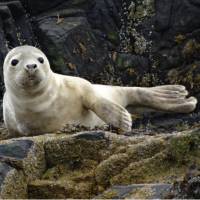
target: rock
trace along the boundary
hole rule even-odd
[[[87,183],[87,181],[86,181],[81,184],[75,184],[71,181],[66,180],[60,181],[56,181],[42,180],[40,181],[35,181],[30,184],[28,188],[29,194],[29,198],[45,198],[43,199],[52,198],[58,199],[67,198],[74,198],[78,199],[85,198],[90,198],[92,197],[93,185],[92,183]],[[52,189],[53,187],[53,191]]]
[[[27,188],[26,179],[22,171],[18,171],[14,168],[6,164],[7,163],[0,162],[0,198],[5,199],[12,199],[27,198]]]
[[[121,29],[121,46],[123,51],[127,53],[128,52],[135,55],[141,55],[147,59],[150,63],[149,74],[150,78],[150,82],[152,85],[172,83],[173,84],[177,84],[177,83],[186,85],[188,89],[196,94],[198,93],[198,72],[199,50],[198,52],[199,44],[199,39],[198,35],[199,29],[199,20],[197,16],[200,8],[198,4],[188,0],[184,1],[163,1],[153,0],[151,1],[138,1],[137,4],[133,4],[129,1],[125,1],[123,8],[123,23]],[[129,76],[127,79],[130,80]],[[142,69],[143,65],[141,65]]]
[[[30,23],[28,19],[25,11],[23,7],[19,1],[7,1],[9,2],[0,3],[0,67],[0,99],[2,99],[4,91],[3,80],[3,62],[6,55],[9,50],[17,46],[25,44],[33,45],[37,44],[36,43],[32,30]],[[1,109],[0,107],[0,112],[2,113],[2,107]],[[0,116],[2,120],[2,114],[0,115]]]
[[[100,160],[102,156],[101,155],[101,150],[108,147],[107,146],[109,141],[108,139],[103,132],[99,132],[95,133],[96,132],[86,133],[88,132],[80,134],[71,136],[67,136],[59,137],[59,138],[47,141],[44,146],[45,150],[46,159],[48,166],[54,166],[57,164],[65,163],[66,162],[70,162],[75,165],[80,162],[83,158],[85,159],[89,159]]]
[[[200,197],[200,175],[199,166],[195,163],[189,167],[182,181],[176,181],[173,185],[173,186],[168,193],[167,195],[166,193],[166,198],[170,198],[193,199],[199,199]]]
[[[42,2],[38,0],[35,1],[31,0],[28,1],[24,0],[20,0],[21,2],[27,10],[31,15],[37,15],[46,12],[54,10],[60,10],[65,9],[70,7],[75,8],[87,9],[91,8],[92,5],[94,5],[94,1],[92,0],[77,0],[79,1],[73,0],[66,0],[68,1],[62,0],[58,0],[50,2],[47,0],[42,1]]]
[[[144,159],[151,158],[151,157],[164,149],[165,145],[163,140],[158,139],[158,140],[146,142],[144,145],[144,143],[134,144],[131,145],[131,143],[129,144],[129,148],[126,149],[126,152],[122,151],[122,152],[115,153],[104,160],[100,163],[96,169],[96,170],[95,174],[97,183],[102,187],[106,187],[110,185],[113,177],[118,177],[123,171],[123,169],[126,169],[133,161],[133,163],[137,163],[137,161]],[[119,178],[119,184],[123,179],[123,177],[121,181]]]
[[[189,130],[193,125],[194,127],[196,122],[197,124],[200,118],[200,114],[199,112],[195,113],[187,114],[164,113],[146,112],[147,113],[140,114],[138,118],[139,119],[135,119],[133,125],[135,129],[143,127],[147,130],[150,131],[163,132],[169,132]]]
[[[3,25],[4,25],[2,29],[4,36],[4,46],[5,44],[8,49],[21,45],[26,44],[34,45],[35,41],[30,23],[27,17],[26,12],[23,7],[20,1],[12,1],[10,2],[0,3],[0,15]]]
[[[36,27],[35,32],[38,37],[40,44],[50,61],[53,71],[63,74],[80,76],[94,81],[99,74],[104,72],[107,62],[109,59],[106,45],[103,44],[101,40],[96,37],[87,20],[85,16],[73,17],[68,17],[69,13],[73,11],[68,10],[64,10],[60,15],[61,23],[55,14],[36,19],[35,26]]]
[[[33,180],[40,177],[44,171],[46,167],[46,165],[44,155],[44,150],[42,144],[38,143],[34,143],[32,140],[26,139],[22,140],[18,139],[20,140],[14,140],[2,141],[0,144],[0,161],[2,161],[8,164],[14,168],[18,170],[22,170],[24,173],[28,181]]]
[[[169,188],[174,182],[182,179],[185,175],[186,170],[195,163],[199,167],[199,146],[200,140],[199,129],[189,131],[161,134],[141,135],[123,136],[108,132],[100,131],[82,132],[71,135],[61,134],[52,134],[26,138],[6,140],[1,141],[0,150],[0,157],[3,164],[0,168],[1,171],[0,176],[1,188],[7,188],[3,194],[1,189],[1,195],[9,198],[13,197],[15,190],[8,190],[13,185],[21,191],[28,186],[28,193],[22,192],[19,196],[25,195],[31,198],[88,198],[101,197],[110,195],[117,198],[140,198],[150,197],[161,198],[164,194],[168,195],[165,190]],[[187,179],[189,184],[186,184],[188,189],[188,194],[198,195],[198,178],[198,174],[196,174]],[[5,181],[10,171],[14,173],[14,178],[10,179],[8,188]],[[14,183],[22,180],[24,181],[22,185]],[[20,177],[16,181],[15,177]]]
[[[4,0],[1,4],[2,16],[6,14],[7,18],[2,18],[2,23],[8,23],[8,30],[2,27],[3,32],[0,35],[0,46],[2,46],[0,54],[0,63],[8,50],[5,44],[6,39],[11,46],[24,43],[33,44],[38,45],[34,36],[37,36],[40,46],[49,58],[54,71],[63,74],[81,76],[93,82],[98,83],[134,86],[151,86],[161,84],[184,84],[191,93],[199,98],[199,23],[198,14],[200,7],[196,1],[159,1],[155,0],[147,1],[137,1],[137,3],[128,0],[120,1],[109,0],[101,1],[94,0],[86,1],[69,1],[57,0],[52,2],[42,1],[16,1],[12,2]],[[29,21],[26,16],[26,12],[28,12],[30,21],[34,26],[34,35],[32,32]],[[20,27],[20,34],[22,39],[17,38],[17,27]],[[189,123],[195,121],[194,117],[189,117]],[[177,120],[180,115],[173,115],[172,118]],[[148,122],[145,117],[139,123]],[[16,23],[12,22],[12,17]],[[161,118],[165,118],[164,114]],[[183,120],[185,124],[185,116]],[[21,7],[24,6],[25,10]]]
[[[42,182],[38,181],[28,184],[33,198],[38,198],[37,194],[41,194],[43,190],[39,187],[44,188],[46,195],[48,192],[48,180],[50,185],[54,184],[56,188],[65,185],[65,180],[72,185],[78,185],[83,182],[90,180],[89,182],[93,192],[88,197],[86,192],[81,193],[82,198],[89,198],[94,197],[95,193],[100,193],[112,186],[124,184],[128,185],[133,184],[143,184],[159,182],[160,183],[172,183],[179,178],[184,176],[185,169],[196,160],[199,149],[197,144],[199,143],[199,131],[195,131],[178,134],[170,134],[151,137],[152,136],[138,137],[129,137],[113,135],[106,132],[104,134],[95,132],[95,137],[91,135],[94,133],[83,133],[68,137],[64,136],[55,141],[51,140],[47,141],[45,150],[50,168],[43,176]],[[80,198],[78,191],[74,190],[73,197]],[[192,151],[190,150],[191,144],[194,148]],[[137,192],[133,195],[137,195],[141,192]],[[65,189],[69,190],[67,184]],[[63,152],[62,156],[59,152]],[[98,144],[104,144],[102,146]],[[72,198],[71,194],[69,197]],[[57,162],[52,162],[54,160]]]
[[[123,1],[121,20],[122,25],[120,31],[120,50],[126,57],[125,64],[121,61],[121,65],[126,67],[124,68],[119,66],[120,60],[117,60],[115,67],[117,72],[117,77],[119,77],[121,84],[143,86],[151,86],[167,84],[182,84],[186,86],[190,93],[199,99],[199,26],[199,21],[197,14],[200,9],[199,3],[195,1],[160,1],[156,0],[148,1],[140,1],[132,2],[128,0]],[[168,128],[173,127],[173,121],[183,121],[177,124],[194,124],[194,121],[198,122],[199,110],[199,105],[194,115],[163,115],[159,113],[157,118],[155,113],[146,113],[142,119],[137,121],[142,127],[145,124],[149,124],[156,127],[159,124]],[[139,62],[139,65],[136,65],[141,58],[146,62]],[[132,57],[134,57],[134,63],[132,63]],[[158,122],[155,126],[154,121]],[[146,66],[148,62],[149,67]]]
[[[149,75],[150,64],[148,59],[146,57],[134,55],[129,53],[118,53],[116,56],[115,62],[116,68],[116,72],[118,75],[119,78],[120,76],[123,83],[124,84],[128,84],[134,86],[147,86],[151,85],[151,78]]]
[[[159,75],[160,79],[164,80],[164,82],[184,84],[189,89],[195,94],[199,93],[198,86],[198,81],[197,81],[199,61],[199,51],[197,50],[199,45],[199,39],[196,33],[200,27],[199,26],[199,19],[197,18],[200,6],[192,1],[177,1],[176,2],[170,1],[156,1],[156,18],[155,31],[161,35],[154,39],[157,44],[154,49],[154,56],[156,53],[156,58],[159,58],[158,62],[159,62],[156,69],[160,70]],[[170,13],[166,12],[164,13],[159,12],[159,10],[170,10],[171,7]],[[159,45],[158,40],[163,40]],[[165,31],[162,37],[161,34]]]
[[[171,185],[169,184],[132,184],[134,185],[122,186],[114,186],[111,188],[105,191],[103,194],[96,197],[98,199],[140,199],[163,199],[165,196],[169,191],[171,189]]]
[[[200,4],[195,0],[190,1],[188,0],[184,1],[184,2],[179,0],[175,2],[171,1],[163,1],[161,2],[158,0],[155,1],[156,10],[166,10],[165,12],[161,13],[162,12],[157,12],[156,14],[157,26],[160,30],[164,30],[159,27],[162,23],[164,28],[168,30],[171,29],[175,32],[184,32],[188,33],[194,31],[194,29],[200,28],[199,27],[199,19],[197,19],[198,13],[198,9],[200,8]],[[171,7],[171,12],[169,12],[169,11]],[[183,15],[183,12],[185,12],[185,15]],[[171,19],[168,17],[172,17]]]
[[[66,1],[60,0],[50,3],[46,1],[42,2],[38,1],[28,1],[21,0],[22,4],[31,16],[30,20],[34,25],[34,32],[37,37],[41,47],[45,52],[51,61],[54,71],[64,74],[81,76],[95,82],[107,82],[111,81],[112,72],[108,72],[113,69],[111,66],[112,61],[110,57],[108,49],[110,45],[116,46],[116,43],[119,43],[119,39],[117,33],[120,23],[118,23],[119,19],[120,2],[116,2],[109,0],[103,3],[96,1]],[[29,35],[28,39],[32,40],[36,37]],[[99,23],[98,27],[94,27],[97,20]],[[30,30],[26,28],[23,28],[22,31]],[[5,0],[4,0],[4,4],[10,4]],[[25,26],[30,25],[24,21]],[[18,16],[19,20],[23,19]],[[16,27],[14,23],[12,27]],[[106,27],[106,34],[104,32]],[[14,40],[18,42],[17,38]],[[26,43],[31,44],[31,42],[27,42]]]
[[[121,25],[120,16],[122,1],[122,0],[117,1],[111,0],[100,1],[96,0],[95,3],[94,7],[87,12],[87,17],[90,24],[93,29],[98,30],[100,31],[103,36],[104,34],[105,39],[111,42],[116,48],[117,44],[118,46],[120,41],[119,38],[119,30]]]

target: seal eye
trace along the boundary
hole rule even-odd
[[[44,63],[44,59],[41,57],[39,57],[38,60],[42,65]]]
[[[16,66],[19,62],[17,59],[13,59],[11,62],[12,67],[13,66]]]

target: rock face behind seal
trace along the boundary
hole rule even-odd
[[[3,15],[8,7],[12,14],[15,9],[13,16],[16,22],[11,26],[15,27],[19,19],[25,19],[25,15],[14,15],[18,10],[22,13],[27,12],[34,28],[34,36],[25,22],[23,27],[19,33],[23,36],[29,36],[28,44],[37,44],[33,39],[36,35],[41,47],[49,57],[55,71],[65,74],[82,76],[96,82],[135,85],[147,86],[151,85],[167,83],[180,83],[186,85],[197,97],[199,93],[199,79],[198,75],[199,65],[199,20],[198,15],[200,7],[198,0],[194,0],[162,1],[158,0],[144,1],[138,0],[134,2],[129,0],[117,1],[111,0],[99,1],[95,0],[85,1],[70,1],[58,0],[50,2],[48,1],[35,1],[31,0],[27,1],[22,0],[9,3],[10,1],[3,0],[0,6],[1,10],[2,22],[7,23]],[[7,41],[13,46],[18,45],[18,40],[14,32],[10,29],[9,34],[1,34],[3,43]],[[2,60],[7,51],[2,43]],[[9,7],[8,4],[17,5],[22,5],[17,7]],[[26,35],[22,32],[27,29]],[[97,78],[96,74],[103,75]],[[7,32],[3,26],[2,31]]]
[[[190,92],[199,99],[200,95],[199,90],[199,55],[200,43],[199,39],[200,19],[198,18],[200,7],[198,0],[179,0],[175,1],[169,0],[152,0],[148,1],[140,0],[135,1],[125,0],[106,0],[102,1],[94,0],[74,0],[70,1],[58,0],[50,2],[49,1],[29,0],[11,1],[3,0],[0,6],[1,31],[0,34],[0,62],[1,64],[9,48],[14,47],[20,44],[27,44],[39,46],[47,55],[54,71],[64,74],[80,76],[85,78],[95,83],[99,83],[119,85],[138,86],[151,86],[163,84],[184,84]],[[185,122],[198,121],[199,113],[197,112],[196,116],[180,116]],[[156,120],[160,117],[149,115]],[[179,116],[173,115],[172,118],[176,120]],[[148,114],[148,119],[142,120],[146,122],[150,119]],[[3,87],[2,85],[1,95],[3,92]],[[0,82],[2,82],[2,76]]]
[[[27,44],[34,45],[35,41],[33,33],[31,27],[30,23],[26,15],[26,13],[22,5],[19,1],[6,1],[2,3],[2,0],[0,3],[0,57],[0,70],[1,68],[0,75],[0,97],[2,100],[3,90],[3,68],[2,70],[3,65],[3,61],[9,49],[23,44]]]
[[[33,21],[35,29],[35,33],[42,48],[46,53],[52,64],[54,71],[64,74],[80,76],[95,82],[104,82],[111,83],[112,79],[113,63],[110,54],[111,49],[115,47],[119,42],[118,31],[120,27],[120,23],[115,23],[119,21],[119,14],[120,10],[119,3],[115,3],[115,1],[106,1],[101,3],[98,1],[63,1],[63,3],[58,4],[54,8],[47,11],[47,12],[36,15]]]
[[[118,31],[120,27],[119,16],[121,1],[116,2],[112,0],[100,2],[91,0],[89,1],[67,1],[59,0],[50,2],[48,1],[23,1],[25,0],[17,1],[2,0],[4,1],[0,5],[0,16],[2,16],[2,32],[0,32],[0,46],[2,46],[0,53],[0,63],[2,63],[5,56],[9,49],[22,44],[27,44],[37,46],[43,49],[49,58],[54,71],[65,74],[80,76],[84,77],[92,81],[101,82],[112,81],[112,75],[113,67],[112,60],[110,56],[110,48],[116,47],[116,42],[119,43]],[[4,9],[7,9],[7,18],[4,17],[5,13]],[[34,33],[32,31],[29,26],[31,22]],[[25,22],[28,16],[30,22]],[[9,25],[3,26],[9,21]],[[16,7],[12,5],[18,5],[17,9]],[[22,26],[22,21],[24,25]]]

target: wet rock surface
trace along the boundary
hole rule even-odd
[[[70,135],[64,134],[52,134],[27,138],[4,140],[0,141],[0,147],[5,149],[5,143],[8,146],[6,151],[2,152],[1,158],[7,158],[1,160],[1,174],[0,178],[1,184],[1,198],[22,198],[26,197],[31,198],[122,198],[162,198],[185,197],[199,197],[198,172],[197,168],[200,163],[199,156],[200,148],[199,150],[200,138],[199,129],[194,130],[164,134],[146,135],[125,136],[103,131],[83,132]],[[18,150],[17,155],[8,153],[12,146],[17,146],[21,144],[22,151]],[[11,186],[17,189],[10,190]],[[18,188],[21,192],[15,193]],[[16,159],[21,159],[17,164]]]

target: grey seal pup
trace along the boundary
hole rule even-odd
[[[132,124],[131,114],[126,109],[127,106],[140,106],[160,111],[183,113],[188,113],[193,111],[196,107],[197,101],[194,97],[187,98],[188,93],[184,86],[180,85],[168,85],[153,87],[126,87],[92,84],[87,80],[77,77],[67,76],[55,73],[51,70],[49,62],[47,58],[43,52],[37,48],[30,46],[21,46],[13,49],[8,53],[5,59],[3,68],[4,72],[4,80],[6,91],[3,100],[3,111],[4,121],[11,137],[29,135],[41,134],[53,132],[58,130],[67,124],[72,125],[80,125],[92,128],[96,126],[101,126],[105,124],[110,124],[120,129],[125,132],[131,130]]]

